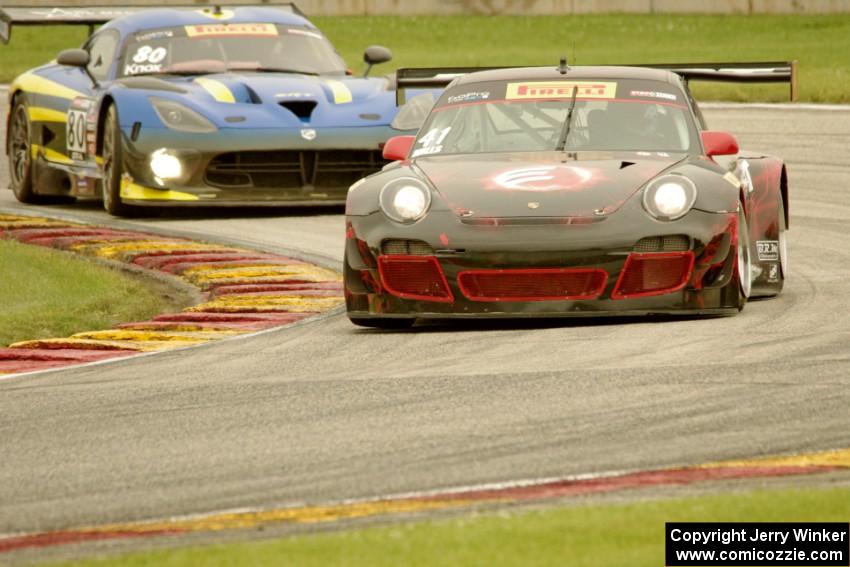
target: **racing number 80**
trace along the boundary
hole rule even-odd
[[[86,131],[86,116],[84,112],[70,111],[68,115],[66,132],[67,142],[67,148],[69,152],[78,152],[85,153]]]

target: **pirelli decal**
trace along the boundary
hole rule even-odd
[[[274,24],[262,23],[236,23],[232,24],[223,23],[219,24],[204,24],[184,26],[188,37],[193,38],[223,37],[240,36],[278,36],[278,30]]]
[[[591,81],[547,81],[543,82],[530,82],[508,83],[506,91],[506,100],[558,99],[568,99],[572,97],[574,88],[577,89],[576,96],[582,98],[613,99],[616,95],[617,82]]]

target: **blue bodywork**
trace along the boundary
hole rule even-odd
[[[29,71],[14,81],[10,93],[10,117],[18,104],[26,104],[30,123],[33,194],[99,198],[104,190],[103,143],[106,112],[113,105],[118,118],[121,148],[121,199],[126,205],[169,204],[311,204],[319,202],[343,203],[349,185],[361,177],[378,171],[385,163],[380,152],[384,142],[393,135],[413,132],[390,127],[397,113],[394,77],[361,78],[342,73],[329,75],[232,70],[220,73],[119,76],[126,49],[146,31],[179,26],[248,24],[255,23],[290,26],[317,35],[320,31],[302,15],[274,7],[236,7],[217,13],[209,9],[152,9],[115,19],[101,27],[83,47],[88,50],[96,39],[106,34],[118,35],[117,51],[102,80],[94,81],[85,68],[51,63]],[[215,131],[189,132],[167,127],[151,102],[162,99],[179,103],[212,123]],[[152,154],[163,149],[179,158],[188,172],[178,180],[157,181],[149,166]],[[72,151],[74,135],[71,124],[85,116],[85,151]],[[292,111],[286,101],[315,101],[315,107],[308,113]]]

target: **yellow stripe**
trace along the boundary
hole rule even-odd
[[[331,90],[334,98],[334,103],[339,104],[343,104],[352,102],[352,94],[350,90],[342,81],[332,80],[326,80],[326,83]]]
[[[188,193],[170,190],[162,190],[144,187],[122,178],[120,194],[123,199],[134,200],[165,200],[188,201],[200,200],[198,196]]]
[[[47,161],[65,164],[73,164],[74,162],[67,156],[57,151],[34,144],[31,147],[31,154],[33,158],[37,158],[41,154]]]
[[[196,12],[203,15],[214,19],[221,20],[228,20],[232,18],[235,13],[231,10],[224,9],[219,12],[216,12],[208,8],[206,9],[199,10]]]
[[[21,75],[14,80],[10,88],[10,92],[14,93],[18,88],[26,92],[69,99],[85,95],[80,92],[30,72]]]
[[[238,331],[199,331],[195,332],[173,331],[147,331],[119,329],[115,330],[91,331],[74,334],[69,338],[73,339],[144,342],[153,341],[159,342],[172,341],[195,343],[244,334]]]
[[[42,107],[30,106],[28,109],[29,120],[33,122],[67,122],[67,114],[64,112],[52,109]]]
[[[710,463],[698,466],[698,468],[756,467],[797,467],[818,466],[850,468],[850,449],[836,450],[777,457],[767,457]]]
[[[333,522],[349,519],[395,514],[407,514],[435,510],[455,508],[470,505],[469,501],[459,499],[450,501],[408,500],[362,502],[322,506],[314,506],[213,514],[162,521],[115,524],[84,527],[73,531],[87,533],[108,533],[117,531],[140,533],[174,530],[194,532],[242,529],[277,523],[309,524]]]
[[[197,78],[193,81],[206,90],[216,101],[226,103],[235,103],[234,95],[226,85],[216,80],[204,78]]]

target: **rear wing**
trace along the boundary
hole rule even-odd
[[[739,83],[790,83],[790,100],[794,103],[797,99],[797,61],[778,62],[710,63],[657,64],[643,65],[630,65],[636,67],[644,67],[669,70],[683,77],[686,81],[697,80]],[[397,85],[396,98],[397,107],[405,103],[406,89],[445,88],[455,79],[462,75],[479,71],[508,68],[506,67],[462,67],[448,68],[406,68],[398,69],[396,76]]]
[[[104,24],[119,17],[138,13],[142,11],[164,7],[169,8],[220,11],[222,6],[206,6],[202,4],[179,6],[129,5],[121,6],[91,6],[85,7],[69,6],[47,7],[30,6],[0,7],[0,40],[3,44],[7,44],[11,36],[13,26],[76,25],[88,26],[89,34],[93,33],[95,26]],[[305,16],[294,3],[282,3],[254,4],[255,7],[272,7],[284,9],[300,16]],[[248,4],[233,3],[229,6],[247,6]]]
[[[687,81],[696,80],[737,83],[789,83],[790,87],[789,97],[792,102],[797,102],[797,60],[793,61],[766,62],[669,64],[633,65],[638,66],[669,70],[681,76]]]

